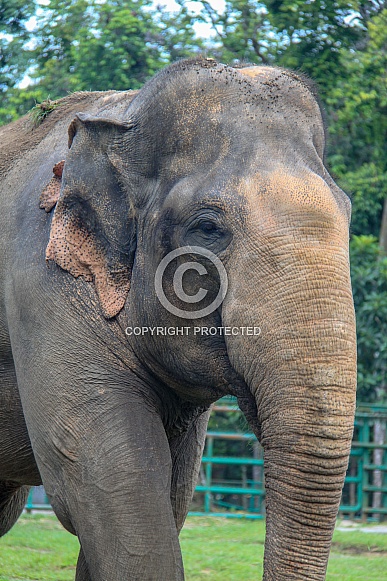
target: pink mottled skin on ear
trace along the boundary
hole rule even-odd
[[[46,261],[53,260],[62,268],[67,271],[76,278],[82,276],[89,282],[94,281],[96,290],[104,316],[108,318],[115,317],[124,306],[130,285],[128,267],[117,267],[113,275],[109,270],[103,250],[99,248],[93,233],[88,232],[85,227],[80,227],[59,200],[61,185],[61,180],[65,161],[63,160],[53,166],[54,175],[43,191],[40,197],[40,207],[49,213],[57,205],[51,225],[50,238],[46,251]]]
[[[64,168],[65,160],[63,160],[54,165],[53,170],[54,175],[60,178],[62,177],[63,170]]]
[[[40,197],[40,202],[39,206],[47,212],[50,212],[56,204],[59,198],[61,186],[61,180],[65,161],[63,160],[58,163],[54,165],[53,170],[54,175],[44,189]]]
[[[88,232],[86,228],[80,228],[72,217],[59,202],[52,221],[49,243],[46,250],[46,260],[53,260],[62,268],[67,271],[75,277],[83,276],[88,281],[94,281],[96,290],[104,316],[108,318],[115,317],[124,306],[130,285],[127,268],[122,268],[122,271],[114,271],[114,278],[109,270],[104,253],[98,246],[94,237],[93,233]]]

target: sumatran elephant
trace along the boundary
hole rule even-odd
[[[76,575],[77,581],[176,581],[184,578],[178,535],[186,516],[197,478],[211,403],[226,394],[234,395],[264,449],[267,517],[264,568],[264,581],[323,580],[350,449],[354,415],[356,370],[355,323],[348,262],[349,199],[332,180],[324,164],[324,124],[311,83],[290,71],[267,67],[231,68],[206,58],[172,63],[136,92],[79,93],[63,99],[38,127],[33,128],[27,117],[1,129],[1,142],[0,468],[0,532],[8,532],[21,512],[29,486],[43,483],[56,514],[66,529],[78,536],[81,546]]]

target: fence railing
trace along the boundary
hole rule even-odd
[[[190,514],[197,515],[256,518],[263,518],[265,514],[265,495],[263,469],[263,452],[254,435],[249,433],[208,431],[206,445],[202,463],[201,478],[195,492],[194,509]],[[386,438],[387,406],[378,406],[367,404],[359,404],[357,408],[351,454],[340,507],[340,515],[355,518],[382,520],[387,514],[387,442]],[[224,414],[239,411],[232,398],[222,398],[215,407],[215,412]],[[245,454],[230,456],[227,442],[245,442]],[[224,475],[226,465],[235,467],[233,477],[228,479]],[[214,468],[221,466],[223,470],[214,472]]]
[[[358,406],[356,415],[354,433],[349,465],[345,482],[340,510],[342,514],[348,514],[367,519],[382,520],[384,515],[387,515],[387,441],[386,436],[387,414],[387,406],[378,406],[362,404]]]
[[[253,434],[236,431],[209,430],[207,434],[205,451],[203,456],[199,482],[196,488],[191,515],[221,516],[235,518],[265,518],[265,499],[263,451]],[[340,509],[340,515],[382,521],[387,516],[387,441],[386,437],[387,415],[387,406],[359,404],[357,409],[351,453]],[[49,508],[49,503],[43,489],[39,487],[31,490],[26,507],[27,511]],[[226,417],[228,413],[241,413],[232,398],[224,398],[215,405],[214,412]]]

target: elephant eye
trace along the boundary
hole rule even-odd
[[[214,222],[210,221],[206,220],[208,221],[200,221],[198,224],[197,228],[204,233],[208,234],[214,232],[218,229],[216,224]]]
[[[194,216],[188,225],[185,235],[185,242],[189,244],[207,247],[214,252],[220,252],[228,246],[232,238],[232,233],[227,227],[219,212],[213,211],[207,211],[204,216],[204,212],[199,215]]]

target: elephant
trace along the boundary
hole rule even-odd
[[[348,246],[351,199],[336,184],[324,164],[325,130],[317,94],[311,82],[293,71],[267,66],[231,67],[203,57],[172,62],[137,91],[76,93],[63,98],[37,128],[26,117],[1,129],[1,244],[0,533],[7,533],[22,512],[29,486],[43,483],[55,513],[65,528],[80,539],[76,581],[180,581],[185,578],[179,540],[197,479],[211,405],[223,395],[234,395],[264,450],[266,501],[266,533],[263,577],[264,581],[323,580],[350,451],[354,419],[356,380],[355,320],[350,280]]]

